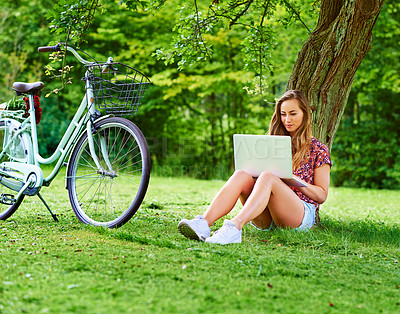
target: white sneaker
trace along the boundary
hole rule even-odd
[[[210,243],[226,244],[233,243],[241,243],[241,241],[242,231],[238,229],[237,228],[233,222],[229,220],[225,220],[223,225],[220,229],[215,232],[213,236],[206,239],[205,242]]]
[[[209,228],[208,223],[201,214],[200,216],[196,216],[193,220],[183,219],[181,220],[178,225],[178,229],[181,234],[190,239],[193,239],[199,241],[205,241],[206,238],[210,237],[210,226]]]

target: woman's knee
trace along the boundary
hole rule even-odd
[[[236,177],[234,178],[237,179],[245,181],[254,181],[253,177],[250,174],[243,170],[237,170],[233,173],[232,177]]]
[[[250,187],[252,188],[254,186],[255,182],[253,177],[245,171],[241,170],[236,170],[232,176],[231,179],[233,179],[236,183],[240,183],[241,184],[245,187]]]
[[[271,182],[276,180],[279,179],[278,177],[271,172],[269,171],[263,171],[258,178],[258,180],[262,180],[271,181]]]
[[[258,184],[261,184],[265,186],[272,186],[272,188],[282,182],[277,176],[272,173],[268,171],[265,171],[261,173],[257,180]]]

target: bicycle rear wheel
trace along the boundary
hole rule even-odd
[[[95,123],[93,136],[95,152],[101,166],[100,170],[91,156],[87,134],[85,131],[78,141],[71,155],[67,171],[67,186],[72,207],[79,220],[85,223],[97,226],[103,226],[111,228],[123,225],[135,214],[143,200],[147,189],[150,175],[150,158],[146,140],[138,127],[128,120],[116,116],[99,121]]]
[[[28,139],[28,135],[20,134],[22,135],[17,136],[15,140],[11,144],[0,160],[0,164],[4,162],[10,162],[14,161],[26,163],[28,162],[30,154],[32,154],[31,146],[27,143]],[[14,203],[14,198],[18,192],[9,188],[6,183],[1,183],[5,181],[1,176],[0,179],[0,220],[5,220],[11,216],[18,208],[24,199],[24,194]],[[5,145],[10,137],[11,137],[9,133],[7,136],[6,128],[9,128],[5,124],[5,120],[0,120],[0,149],[2,150]],[[13,179],[9,178],[5,179],[12,183]]]

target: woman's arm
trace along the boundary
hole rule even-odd
[[[328,191],[330,180],[330,168],[331,168],[329,164],[325,164],[319,167],[314,170],[314,185],[309,184],[305,187],[298,187],[298,190],[302,192],[306,196],[320,204],[324,203],[326,200],[328,195]]]

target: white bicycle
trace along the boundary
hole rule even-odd
[[[140,129],[132,122],[119,116],[125,114],[136,114],[141,98],[150,81],[144,74],[124,64],[113,62],[111,57],[104,63],[85,61],[73,47],[62,44],[50,47],[40,47],[39,52],[69,51],[87,68],[84,78],[86,85],[86,92],[77,111],[54,153],[49,158],[43,158],[39,152],[36,124],[35,107],[44,84],[42,82],[28,83],[14,82],[13,87],[19,97],[24,97],[28,105],[28,111],[12,109],[8,105],[21,102],[21,98],[3,104],[4,110],[0,110],[0,188],[0,219],[5,220],[13,214],[26,196],[38,196],[57,222],[57,219],[39,192],[43,186],[49,186],[66,162],[66,185],[71,205],[77,217],[84,223],[112,228],[121,226],[135,214],[142,202],[148,186],[151,166],[147,143]],[[45,178],[40,165],[56,163],[50,174]]]

